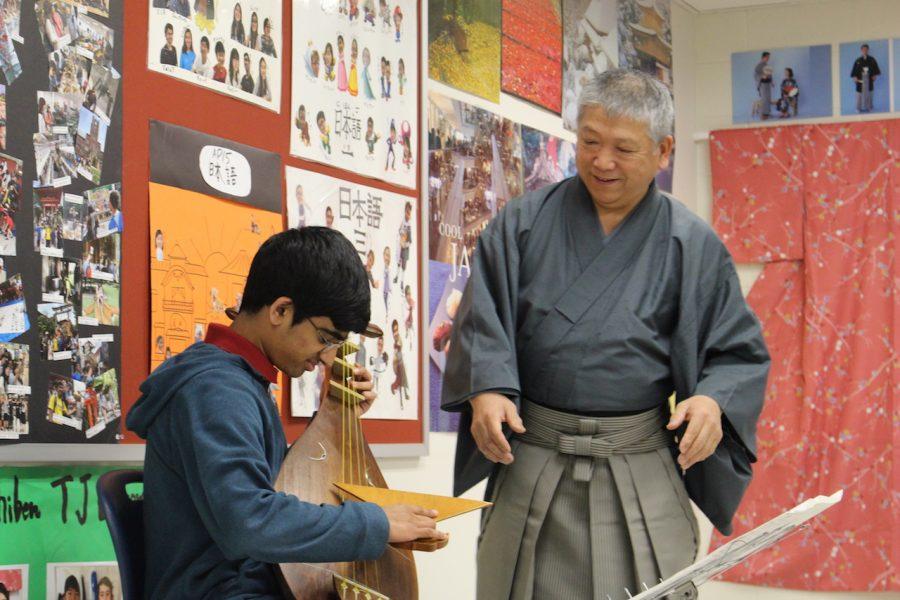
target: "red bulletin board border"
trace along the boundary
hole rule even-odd
[[[124,2],[124,46],[122,92],[123,122],[123,187],[125,231],[123,238],[122,284],[127,296],[122,303],[122,363],[121,400],[124,415],[139,397],[139,386],[148,374],[150,344],[149,203],[149,121],[156,119],[278,153],[284,165],[302,168],[411,197],[421,198],[422,167],[417,168],[416,189],[410,190],[317,163],[289,156],[290,125],[292,0],[282,0],[282,21],[283,25],[281,109],[279,114],[147,69],[149,0]],[[424,444],[424,426],[427,389],[421,357],[424,338],[421,334],[417,363],[419,383],[419,420],[363,420],[368,443],[387,444]],[[422,21],[421,0],[417,0],[417,50],[419,67],[417,74],[419,96],[417,100],[419,158],[425,129],[422,122]],[[286,394],[282,414],[287,439],[290,443],[304,431],[308,419],[290,417],[289,394]],[[426,284],[420,277],[419,320],[421,324]],[[143,443],[135,434],[125,429],[123,420],[124,443]],[[421,233],[417,242],[417,269],[422,265],[423,242]],[[419,200],[416,217],[420,224],[422,207]],[[289,381],[282,381],[282,385],[289,389]],[[286,215],[283,198],[282,214]]]

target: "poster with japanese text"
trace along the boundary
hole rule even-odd
[[[286,171],[288,226],[295,227],[318,225],[337,229],[353,242],[367,271],[371,295],[371,322],[379,326],[385,334],[381,339],[361,339],[356,335],[350,336],[362,349],[353,358],[372,372],[379,399],[362,418],[414,420],[418,418],[420,341],[418,310],[420,294],[417,260],[420,237],[415,198],[387,192],[299,169],[287,167]],[[321,367],[292,381],[292,416],[310,416],[315,409],[326,369]]]
[[[152,0],[149,4],[148,68],[153,70],[277,112],[281,111],[282,0],[254,0],[247,2],[228,0]]]
[[[417,75],[418,71],[417,41],[418,15],[415,1],[360,0],[347,2],[293,2],[293,16],[291,122],[290,154],[334,166],[410,188],[415,188],[418,159]]]

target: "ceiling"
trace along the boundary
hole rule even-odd
[[[681,2],[701,12],[742,8],[771,5],[797,4],[802,0],[681,0]]]

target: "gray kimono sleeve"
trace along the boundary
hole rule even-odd
[[[762,408],[770,362],[759,322],[748,306],[742,294],[736,271],[730,257],[723,256],[717,284],[701,311],[698,351],[699,376],[694,395],[704,395],[715,399],[743,446],[755,461],[756,447],[756,424]]]
[[[441,406],[445,410],[461,410],[469,399],[482,392],[495,391],[516,398],[520,393],[520,388],[515,339],[519,268],[518,225],[520,208],[518,202],[509,205],[494,219],[482,233],[472,259],[472,270],[454,322],[443,381]]]

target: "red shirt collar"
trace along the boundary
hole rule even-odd
[[[244,337],[237,333],[229,327],[212,322],[208,327],[204,342],[217,346],[224,351],[240,356],[256,371],[272,383],[278,383],[278,372],[276,368],[261,350]]]

